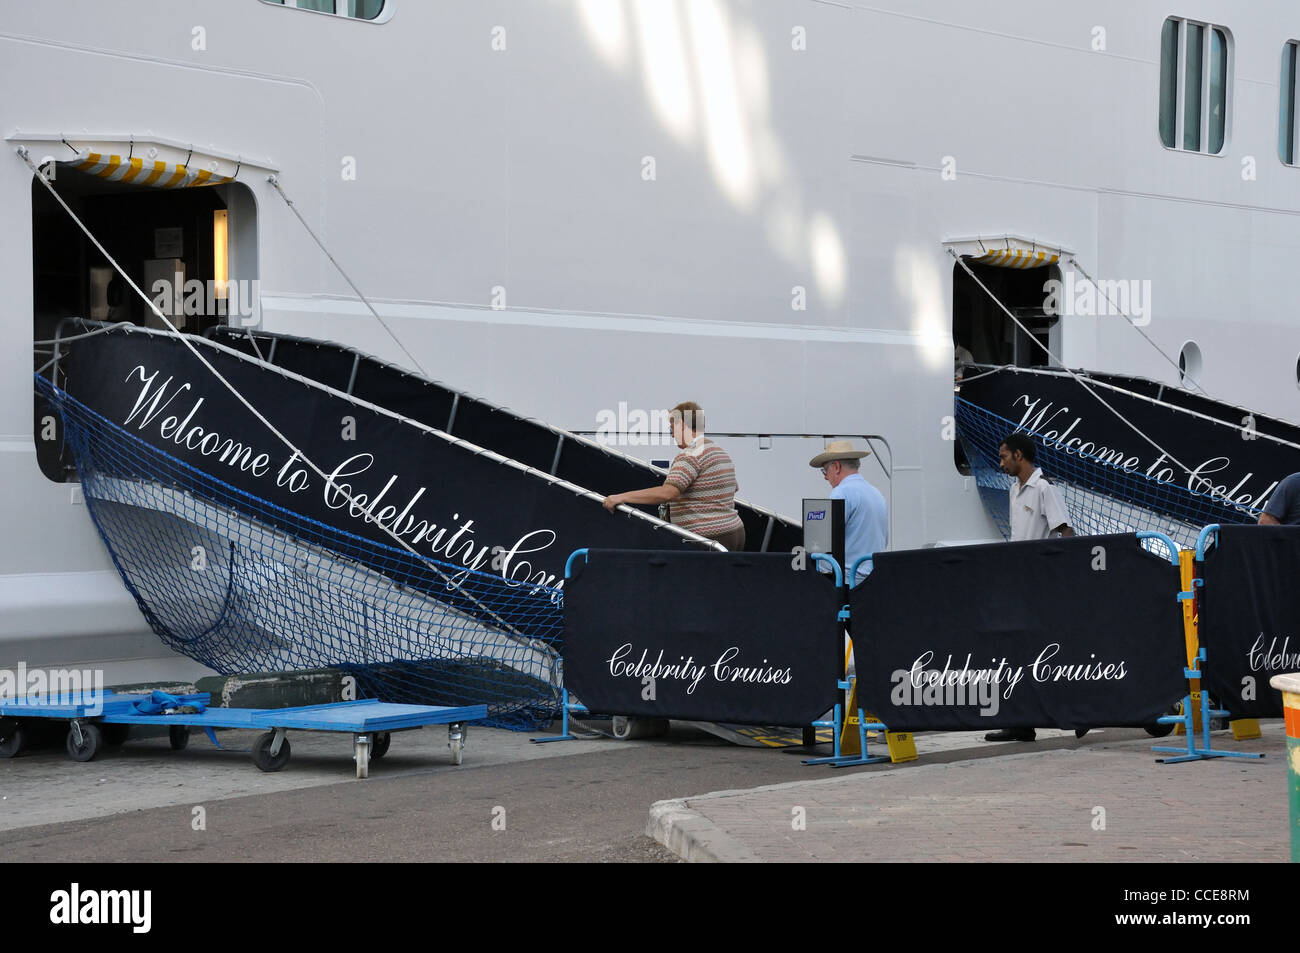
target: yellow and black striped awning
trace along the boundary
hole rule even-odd
[[[88,149],[78,151],[76,157],[63,163],[80,171],[112,182],[169,189],[225,184],[233,180],[238,171],[237,167],[228,174],[222,174],[215,170],[203,168],[197,163],[188,164],[180,162],[96,152]]]
[[[1009,246],[1007,247],[987,250],[983,255],[971,256],[971,261],[982,264],[1019,269],[1028,269],[1052,265],[1058,262],[1061,256],[1059,251],[1032,247]]]

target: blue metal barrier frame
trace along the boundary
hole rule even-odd
[[[832,727],[833,754],[829,757],[805,759],[801,762],[805,765],[828,765],[834,768],[865,765],[889,761],[889,756],[885,755],[870,756],[867,735],[868,730],[887,731],[887,726],[878,721],[867,724],[863,708],[857,708],[860,753],[856,755],[843,755],[841,751],[842,717],[843,705],[839,702],[834,706],[832,721],[820,720],[812,722],[814,727]],[[852,687],[852,680],[843,679],[838,681],[838,688],[847,693]]]
[[[569,732],[569,722],[570,714],[579,715],[588,715],[592,713],[585,706],[577,702],[570,703],[567,688],[563,688],[562,693],[562,729],[560,734],[556,736],[535,737],[529,739],[532,744],[540,744],[571,740],[577,740],[577,737]]]
[[[1170,537],[1163,533],[1156,531],[1140,531],[1136,533],[1138,540],[1153,539],[1158,539],[1164,543],[1170,555],[1170,561],[1175,568],[1179,568],[1179,550],[1177,545]]]
[[[810,553],[815,565],[819,568],[824,564],[828,564],[834,570],[835,585],[838,590],[843,584],[843,573],[839,563],[832,555],[823,553]]]
[[[888,731],[887,726],[878,721],[867,723],[863,708],[857,707],[859,742],[859,755],[843,755],[841,749],[844,704],[838,702],[833,709],[833,718],[829,721],[823,719],[812,722],[814,728],[828,727],[832,729],[833,754],[829,757],[805,759],[801,762],[806,765],[828,765],[834,768],[873,764],[890,760],[887,755],[870,756],[867,731]],[[842,587],[844,579],[838,563],[831,555],[817,553],[812,555],[815,561],[822,560],[829,562],[835,572],[836,588]],[[851,691],[854,681],[846,678],[838,680],[837,687],[842,693]],[[837,617],[839,621],[849,622],[851,613],[849,605],[845,605],[839,610]],[[856,571],[862,562],[871,560],[872,556],[868,555],[855,560],[849,575],[856,580]]]
[[[1210,737],[1212,717],[1231,717],[1231,713],[1225,710],[1211,708],[1209,691],[1202,685],[1200,693],[1201,699],[1202,747],[1197,746],[1195,727],[1195,714],[1190,693],[1183,698],[1181,715],[1161,716],[1157,721],[1162,724],[1183,724],[1187,743],[1185,748],[1166,746],[1153,746],[1152,750],[1179,755],[1171,758],[1156,758],[1157,763],[1169,764],[1217,758],[1264,758],[1265,753],[1227,751],[1214,749]],[[1203,527],[1198,535],[1195,546],[1195,562],[1204,562],[1208,546],[1221,528],[1221,524],[1210,524]],[[1198,680],[1202,677],[1201,668],[1207,657],[1206,648],[1200,647],[1192,668],[1184,668],[1185,678]],[[1204,580],[1198,577],[1192,580],[1193,590],[1178,593],[1180,601],[1194,598],[1195,588],[1203,586]]]
[[[590,714],[589,710],[583,704],[570,702],[567,688],[562,688],[561,710],[562,714],[561,734],[554,736],[536,737],[528,739],[534,744],[541,744],[578,739],[569,730],[569,724],[570,714],[579,715]],[[588,561],[589,548],[580,548],[573,551],[566,560],[564,571],[564,579],[568,580],[572,578],[572,569],[577,558],[581,555],[584,563]]]
[[[1198,536],[1195,548],[1195,558],[1197,562],[1203,562],[1211,536],[1216,535],[1221,528],[1220,524],[1210,524],[1202,528]]]
[[[1265,753],[1228,751],[1214,749],[1210,737],[1212,717],[1227,717],[1231,714],[1225,710],[1210,708],[1209,691],[1202,686],[1201,695],[1202,748],[1197,748],[1193,707],[1190,693],[1184,697],[1182,715],[1166,715],[1157,719],[1160,724],[1183,724],[1187,743],[1185,748],[1166,746],[1153,746],[1152,751],[1170,753],[1180,756],[1168,758],[1156,758],[1157,763],[1171,764],[1215,758],[1248,758],[1261,759],[1265,757]],[[1196,664],[1190,668],[1184,668],[1184,674],[1189,680],[1202,678],[1200,666]],[[1194,663],[1203,663],[1206,658],[1206,650],[1201,646]]]

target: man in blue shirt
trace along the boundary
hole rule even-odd
[[[859,471],[861,458],[870,455],[870,451],[855,450],[850,441],[832,441],[824,452],[811,459],[810,466],[819,468],[832,489],[829,498],[845,500],[845,539],[846,573],[859,558],[885,550],[888,542],[888,509],[883,495],[862,477]],[[863,563],[850,586],[856,586],[870,571],[870,563]]]

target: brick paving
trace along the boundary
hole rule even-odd
[[[1281,721],[1263,722],[1263,739],[1236,742],[1223,730],[1211,736],[1216,749],[1266,752],[1263,760],[1225,759],[1170,765],[1155,763],[1150,740],[1097,741],[1074,748],[1012,754],[926,765],[924,737],[918,738],[920,761],[744,791],[721,792],[656,804],[646,832],[687,860],[801,862],[922,861],[942,862],[1217,861],[1288,861],[1290,854],[1284,735]],[[1173,735],[1159,744],[1179,744]]]

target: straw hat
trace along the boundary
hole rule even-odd
[[[829,443],[824,452],[814,457],[810,462],[810,467],[819,468],[834,460],[860,459],[871,454],[868,450],[858,450],[853,447],[851,441],[840,440]]]

